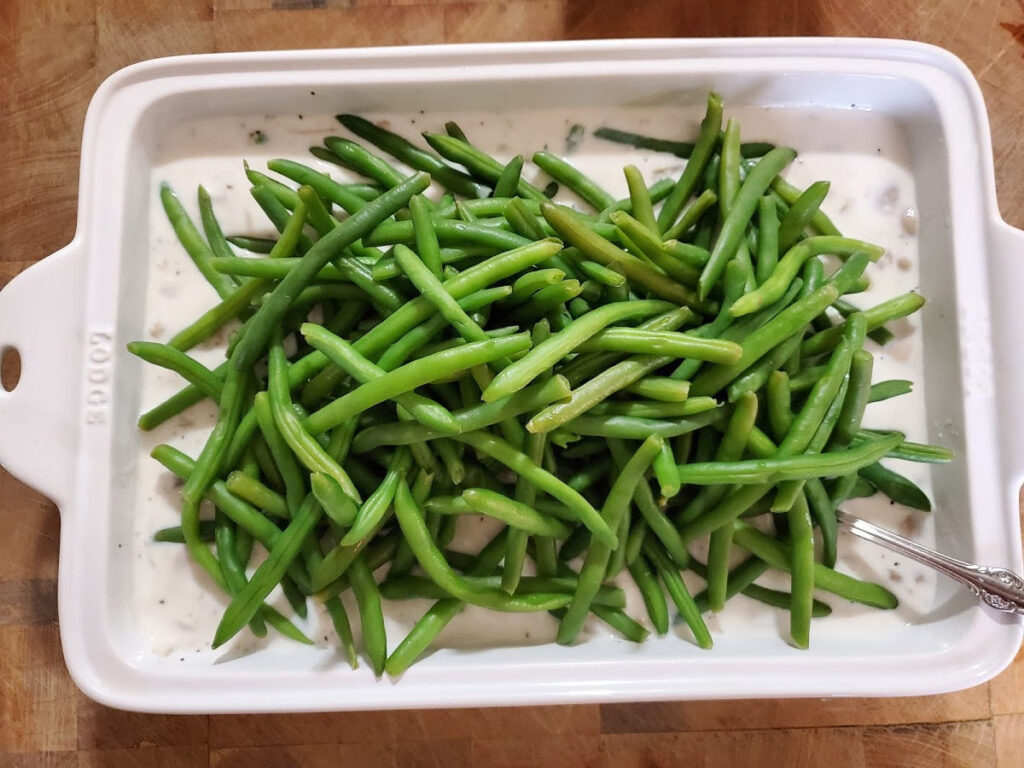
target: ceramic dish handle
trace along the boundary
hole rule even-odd
[[[77,401],[80,379],[78,374],[83,348],[83,253],[80,243],[74,241],[66,247],[20,273],[0,291],[0,349],[16,349],[21,359],[20,379],[10,392],[0,388],[0,464],[22,481],[50,497],[60,506],[70,496],[82,413]]]
[[[989,248],[993,266],[991,273],[992,319],[993,323],[992,336],[995,358],[989,372],[996,383],[1000,408],[999,418],[1001,427],[999,431],[1008,464],[1009,476],[1016,481],[1024,479],[1024,231],[1000,221],[993,228]]]

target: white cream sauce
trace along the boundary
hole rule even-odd
[[[225,233],[271,234],[270,226],[249,194],[241,158],[260,171],[271,157],[293,157],[343,180],[361,180],[347,172],[309,156],[307,148],[329,134],[346,134],[332,117],[287,115],[203,120],[176,126],[164,137],[153,160],[145,338],[166,342],[181,326],[215,303],[216,297],[177,242],[159,204],[159,183],[169,181],[197,222],[196,185],[206,186]],[[744,140],[764,140],[795,147],[801,154],[784,175],[801,189],[820,178],[833,182],[824,208],[844,233],[884,245],[887,254],[869,269],[872,289],[852,300],[863,307],[918,287],[918,255],[915,193],[906,143],[896,123],[867,111],[778,110],[740,107],[727,110],[744,128]],[[448,114],[437,118],[391,114],[367,115],[410,137],[423,130],[442,131],[443,120],[456,119],[474,143],[501,160],[543,148],[564,155],[618,198],[628,194],[620,169],[628,162],[639,167],[649,182],[680,173],[684,162],[671,156],[623,147],[594,138],[589,130],[602,124],[662,137],[694,137],[701,114],[660,107],[613,110],[535,111],[512,116],[478,113]],[[179,523],[179,486],[161,466],[147,457],[140,459],[136,483],[134,608],[151,652],[185,660],[208,657],[210,639],[228,601],[190,561],[181,545],[152,542],[153,531]],[[835,609],[831,618],[814,622],[814,636],[896,630],[932,606],[936,580],[926,569],[843,535],[839,568],[864,578],[882,581],[901,598],[897,611],[877,611],[822,595]],[[921,341],[916,318],[894,324],[899,338],[883,351],[868,342],[876,356],[874,380],[900,378],[914,381],[915,394],[868,407],[866,425],[903,430],[912,439],[927,439]],[[556,623],[546,615],[505,615],[470,607],[443,631],[441,645],[470,648],[550,642]],[[755,634],[783,643],[785,615],[738,595],[719,616],[707,616],[715,635]],[[207,401],[139,439],[141,452],[165,441],[196,457],[216,415]],[[848,510],[927,543],[934,541],[931,519],[878,497],[847,503]],[[177,376],[147,364],[142,375],[142,409],[148,409],[176,391],[182,383]],[[386,604],[390,637],[400,638],[431,603],[419,600]],[[328,617],[310,600],[310,619],[299,623],[321,647],[333,647],[336,641]],[[455,545],[476,548],[494,532],[493,523],[468,517],[461,524]],[[294,647],[291,642],[273,635],[258,641],[245,631],[229,645],[227,658],[270,645]],[[223,359],[224,333],[193,353],[211,368]],[[929,491],[929,466],[900,462],[899,470]],[[626,577],[630,615],[644,618],[647,612]],[[580,144],[567,149],[566,138],[575,122],[588,128]],[[759,583],[784,589],[788,576],[765,576]],[[589,623],[588,635],[608,635],[606,626]],[[275,590],[269,602],[286,609],[284,597]],[[358,614],[348,602],[349,612],[358,630]],[[700,579],[692,578],[691,588],[700,589]],[[261,131],[265,141],[257,144],[255,131]]]

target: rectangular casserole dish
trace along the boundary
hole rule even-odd
[[[882,631],[818,636],[808,652],[791,649],[779,637],[725,636],[709,654],[673,636],[637,647],[613,642],[440,651],[398,681],[375,681],[366,667],[352,673],[329,649],[290,647],[227,661],[204,653],[184,662],[149,651],[132,610],[130,543],[140,440],[136,427],[140,367],[125,351],[125,343],[142,335],[154,148],[169,126],[191,119],[269,112],[423,110],[430,112],[647,104],[698,106],[710,88],[722,93],[727,104],[816,109],[871,109],[896,121],[906,136],[921,215],[921,292],[930,300],[921,317],[928,423],[942,422],[959,459],[934,475],[936,545],[946,553],[988,565],[1022,567],[1017,495],[1024,467],[1023,408],[1013,389],[1024,377],[1024,359],[1013,350],[1023,323],[1013,303],[1016,286],[1024,284],[1024,235],[1001,221],[996,206],[987,120],[978,86],[962,62],[940,49],[907,42],[833,39],[746,39],[589,42],[201,55],[144,62],[116,73],[100,87],[89,108],[83,141],[77,234],[67,247],[18,276],[0,294],[0,343],[20,350],[22,379],[12,392],[0,392],[0,460],[12,473],[54,499],[62,514],[59,591],[61,637],[69,672],[87,695],[112,707],[159,712],[292,711],[743,697],[912,695],[953,690],[984,682],[1010,663],[1021,642],[1020,621],[988,612],[952,584],[940,582],[931,605]]]

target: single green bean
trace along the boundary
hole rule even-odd
[[[510,198],[515,196],[521,176],[522,169],[524,164],[524,159],[522,155],[517,155],[505,165],[495,184],[493,197],[500,198]]]
[[[685,204],[696,191],[717,143],[722,119],[722,101],[719,94],[711,92],[708,96],[706,113],[701,123],[699,134],[684,170],[662,208],[657,221],[659,229],[663,232],[669,229],[676,220]]]
[[[904,476],[877,463],[873,463],[858,470],[861,477],[896,503],[902,504],[913,509],[930,512],[932,508],[930,500],[926,494],[915,484]],[[870,445],[870,443],[861,443],[858,447],[865,445]]]
[[[912,390],[912,382],[908,380],[887,380],[872,384],[869,392],[868,403],[877,402],[910,393]]]
[[[358,554],[347,571],[357,601],[364,647],[376,676],[383,674],[385,662],[387,658],[387,639],[379,588],[363,556]]]
[[[599,212],[615,203],[615,199],[592,180],[570,164],[551,153],[540,151],[533,155],[532,160],[535,164],[561,185],[571,190]]]

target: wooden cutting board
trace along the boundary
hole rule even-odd
[[[989,685],[952,695],[901,700],[782,700],[319,715],[178,717],[126,714],[93,704],[75,690],[63,667],[56,621],[56,580],[59,519],[55,506],[0,472],[0,766],[174,766],[445,766],[690,766],[1018,766],[1024,764],[1024,657]],[[636,5],[618,0],[474,0],[0,0],[0,104],[0,143],[7,151],[0,169],[0,284],[69,241],[74,232],[78,157],[85,106],[105,76],[132,62],[172,54],[235,50],[573,38],[765,35],[844,35],[913,38],[947,47],[963,58],[981,82],[991,118],[999,199],[1008,222],[1024,227],[1024,2],[1018,0],[650,0]]]

